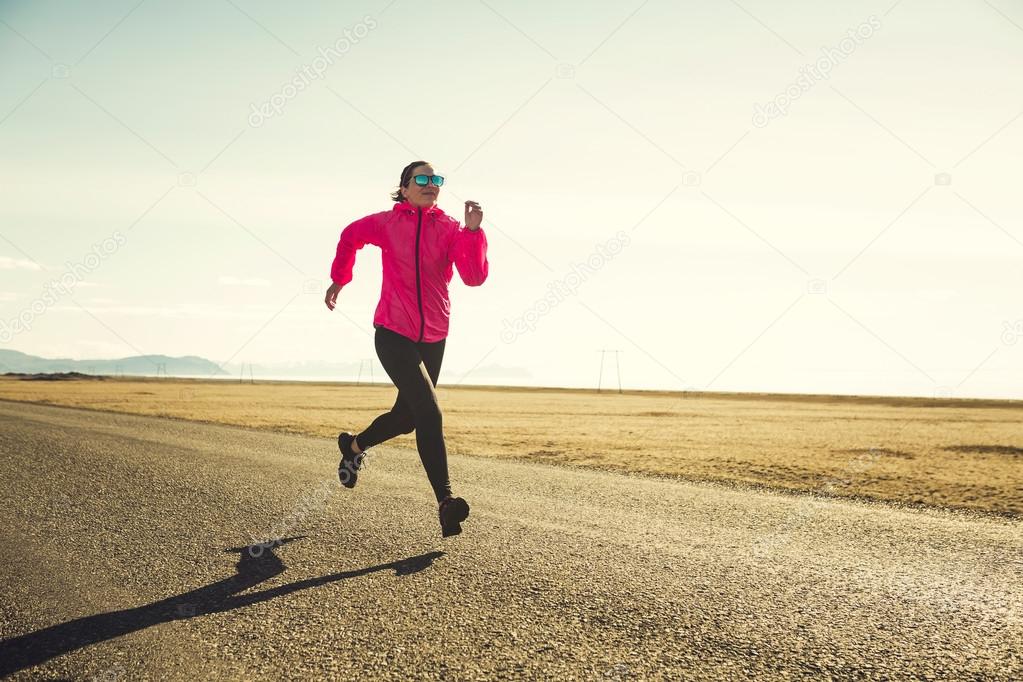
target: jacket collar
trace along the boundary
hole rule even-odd
[[[401,202],[396,202],[392,210],[398,212],[403,212],[413,214],[417,212],[417,207],[406,200],[402,200]],[[435,214],[439,216],[443,216],[446,215],[439,207],[436,203],[434,205],[424,210],[422,214],[426,215]]]

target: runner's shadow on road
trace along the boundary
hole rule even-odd
[[[278,539],[272,543],[230,548],[223,551],[240,555],[235,575],[197,589],[138,607],[83,617],[0,642],[0,678],[79,649],[166,622],[182,620],[244,607],[302,590],[382,571],[393,570],[396,576],[410,575],[430,567],[445,552],[435,551],[369,567],[302,580],[251,593],[240,594],[246,590],[283,573],[287,567],[275,553],[276,548],[305,536]]]

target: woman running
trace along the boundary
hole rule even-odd
[[[394,205],[390,210],[371,214],[353,222],[342,231],[331,271],[332,284],[327,290],[325,304],[333,311],[340,289],[351,281],[356,252],[368,243],[381,248],[383,277],[380,299],[374,314],[375,346],[380,362],[399,392],[392,409],[378,417],[358,435],[343,431],[337,439],[341,455],[338,473],[342,485],[354,488],[367,449],[399,435],[415,431],[418,453],[439,505],[438,512],[443,537],[458,534],[470,508],[463,498],[451,496],[441,412],[435,392],[448,333],[450,304],[448,288],[455,267],[466,286],[479,286],[486,280],[489,268],[486,237],[481,227],[482,209],[476,201],[465,201],[465,227],[444,213],[436,204],[444,180],[426,161],[416,161],[403,168],[397,190],[391,195]]]

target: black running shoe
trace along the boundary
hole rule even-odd
[[[462,533],[461,523],[469,516],[469,506],[463,498],[449,496],[440,502],[438,511],[443,537],[448,537]]]
[[[338,447],[342,456],[338,468],[338,474],[340,482],[348,488],[354,488],[357,482],[358,472],[361,468],[365,453],[364,451],[358,455],[353,452],[351,447],[352,443],[355,439],[355,435],[347,432],[342,432],[338,437]]]

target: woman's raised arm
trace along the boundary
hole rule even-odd
[[[327,292],[325,300],[328,309],[333,310],[336,302],[337,295],[341,288],[352,280],[356,256],[356,252],[368,243],[380,246],[379,231],[379,214],[371,214],[353,222],[342,230],[330,272],[332,283]]]

